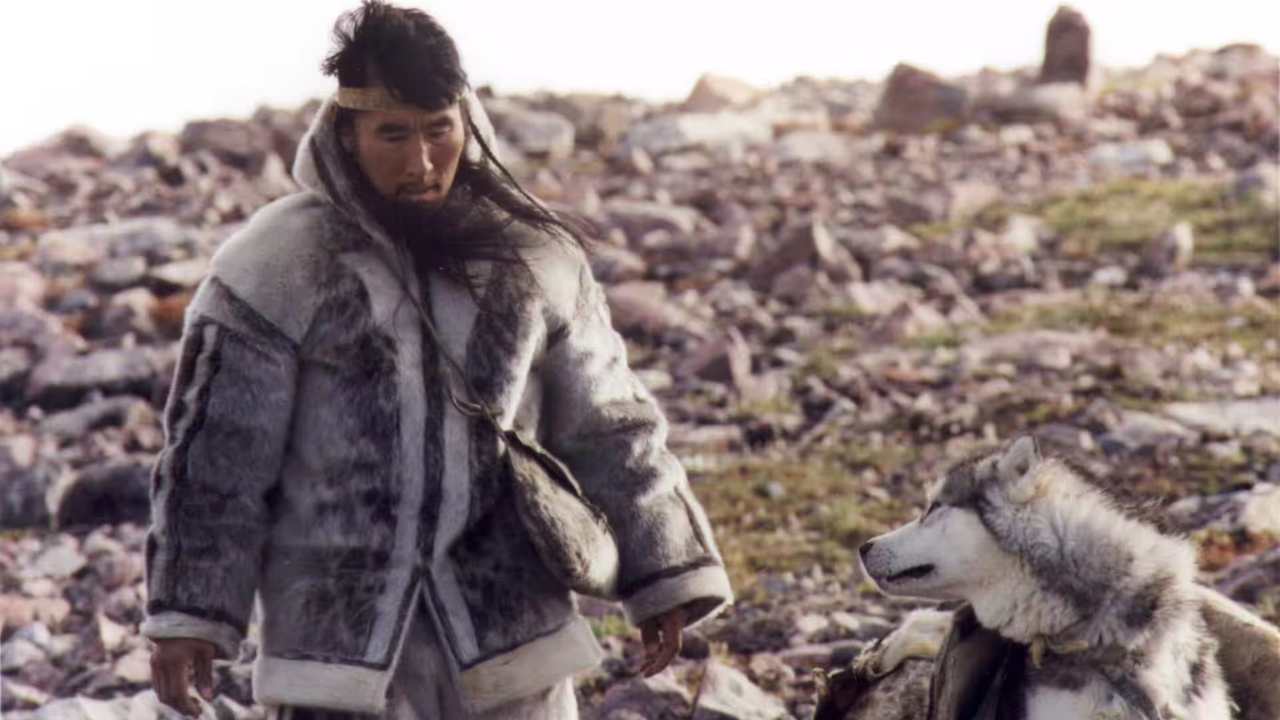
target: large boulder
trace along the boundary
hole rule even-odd
[[[714,112],[737,106],[745,105],[759,96],[760,91],[746,82],[730,77],[712,74],[705,74],[700,77],[682,107],[688,112]]]
[[[901,62],[893,69],[887,81],[873,120],[874,124],[882,129],[903,133],[923,133],[945,129],[950,126],[960,124],[965,119],[968,108],[967,92],[962,87],[947,82],[933,73]]]

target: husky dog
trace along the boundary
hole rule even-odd
[[[969,602],[978,624],[1027,648],[1012,700],[1002,700],[1000,716],[1044,720],[1144,719],[1149,720],[1229,720],[1232,708],[1217,656],[1217,641],[1201,617],[1202,595],[1195,584],[1196,554],[1190,542],[1161,534],[1154,526],[1124,514],[1105,492],[1056,459],[1043,458],[1033,437],[1021,437],[1002,452],[960,463],[937,481],[921,518],[864,544],[859,551],[867,574],[887,594]]]

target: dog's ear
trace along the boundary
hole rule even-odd
[[[1025,502],[1035,494],[1034,477],[1030,472],[1043,459],[1037,440],[1032,436],[1026,435],[1018,438],[1000,458],[997,463],[997,471],[1000,483],[1009,489],[1010,498],[1018,502]]]

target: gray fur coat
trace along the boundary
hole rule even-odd
[[[186,312],[180,355],[163,417],[166,442],[153,471],[153,520],[146,547],[148,601],[143,633],[151,638],[194,637],[215,642],[223,655],[235,657],[257,595],[263,637],[253,679],[260,703],[319,706],[368,713],[380,712],[410,614],[423,596],[444,641],[456,682],[472,709],[481,710],[546,687],[601,660],[599,647],[567,588],[558,584],[542,565],[518,519],[493,432],[457,412],[440,385],[443,360],[390,273],[390,242],[355,201],[350,178],[343,175],[332,98],[321,107],[299,150],[293,173],[305,190],[269,204],[221,246]],[[611,524],[620,548],[619,595],[629,619],[636,623],[684,604],[698,623],[731,602],[730,586],[703,511],[666,443],[667,425],[652,396],[630,371],[602,293],[581,252],[553,242],[527,254],[529,268],[491,273],[477,303],[464,289],[442,277],[405,273],[412,292],[426,301],[448,352],[463,363],[476,390],[510,423],[528,429],[569,466]],[[472,112],[489,133],[478,103],[470,96]]]

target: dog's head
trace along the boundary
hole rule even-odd
[[[860,549],[861,561],[866,573],[884,593],[944,600],[970,600],[998,579],[1020,570],[1017,558],[1004,548],[984,519],[983,508],[995,504],[1024,505],[1043,492],[1053,475],[1036,471],[1045,462],[1035,439],[1024,435],[1003,451],[969,460],[952,467],[935,484],[929,494],[927,507],[920,517],[902,527],[868,541]]]

